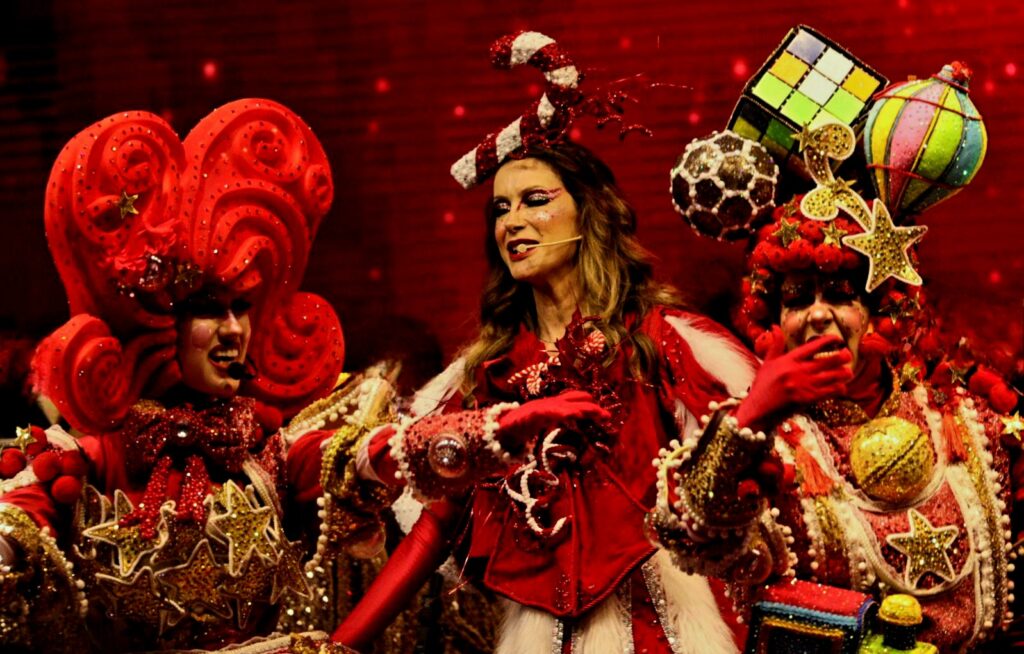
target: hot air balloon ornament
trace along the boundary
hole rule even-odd
[[[980,167],[986,152],[988,139],[983,119],[967,94],[971,70],[956,60],[928,79],[908,81],[891,85],[879,93],[869,113],[864,133],[865,154],[877,195],[898,222],[904,222],[907,216],[916,214],[956,194],[972,180]]]

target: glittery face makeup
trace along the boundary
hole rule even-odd
[[[228,374],[229,367],[235,363],[244,364],[251,335],[250,319],[248,313],[251,304],[243,298],[209,294],[191,298],[186,304],[186,315],[179,324],[178,358],[184,384],[197,392],[216,397],[231,397],[238,391],[240,381]]]
[[[788,351],[815,338],[832,334],[840,336],[852,356],[849,368],[856,374],[859,370],[859,345],[869,326],[869,312],[862,300],[857,288],[851,280],[840,277],[826,277],[801,273],[785,275],[781,287],[781,301],[780,324]]]
[[[576,241],[555,243],[575,238],[579,233],[577,206],[550,165],[538,160],[528,158],[509,162],[500,168],[494,179],[491,215],[494,221],[494,235],[500,255],[515,279],[537,285],[550,284],[560,276],[570,274],[574,265],[576,252],[579,246]]]

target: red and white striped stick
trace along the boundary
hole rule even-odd
[[[543,142],[546,131],[568,115],[569,109],[579,98],[577,87],[582,77],[571,59],[552,38],[537,32],[522,32],[505,36],[495,42],[491,47],[492,63],[496,68],[509,68],[526,63],[539,69],[546,79],[545,93],[522,115],[499,132],[490,134],[476,147],[453,164],[450,173],[467,190],[494,172],[504,161],[508,155],[526,144]]]

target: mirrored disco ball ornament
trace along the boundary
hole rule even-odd
[[[764,147],[727,129],[690,142],[671,171],[671,190],[674,206],[692,228],[701,234],[720,240],[734,240],[748,237],[751,225],[772,212],[779,168]]]

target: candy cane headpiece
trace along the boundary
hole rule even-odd
[[[566,52],[551,38],[537,32],[522,32],[501,37],[491,47],[492,62],[496,68],[509,68],[525,63],[540,69],[546,80],[545,93],[522,115],[499,132],[490,134],[475,148],[466,154],[451,167],[451,174],[465,189],[471,188],[494,172],[510,154],[525,146],[553,142],[563,135],[571,119],[571,108],[579,103],[582,97],[577,88],[582,76]]]

